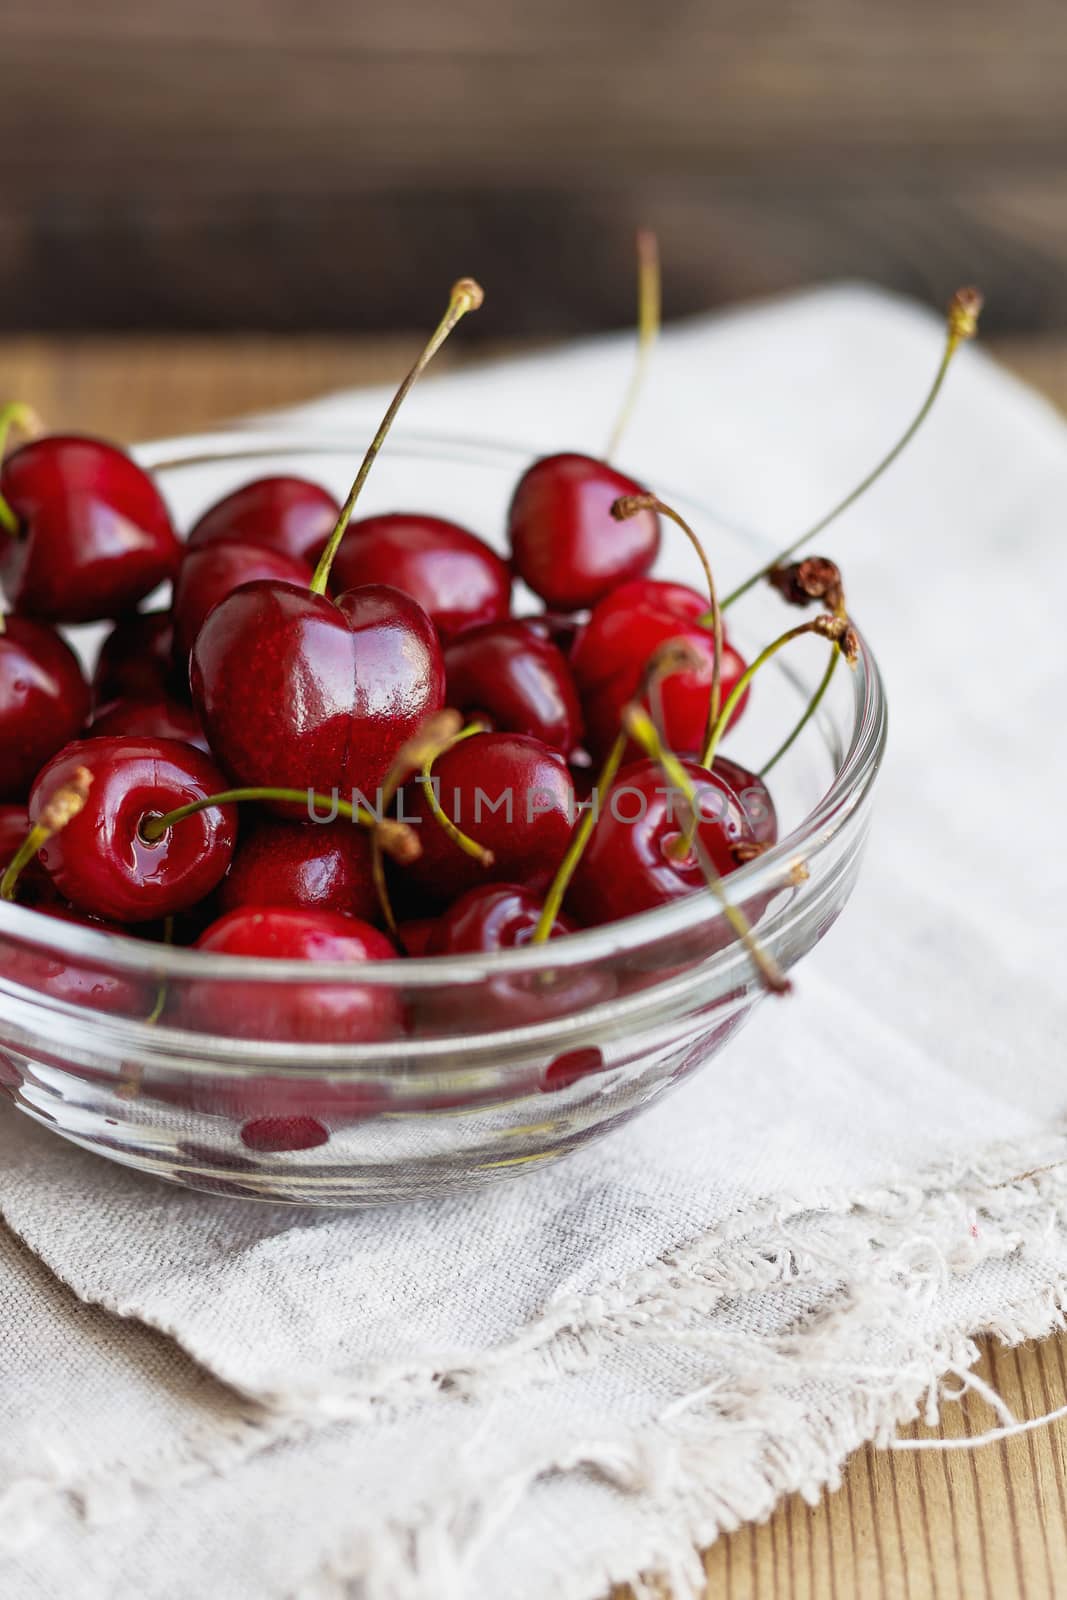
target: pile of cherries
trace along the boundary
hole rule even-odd
[[[0,468],[0,869],[4,893],[43,915],[225,954],[333,962],[494,951],[631,916],[720,882],[776,839],[775,808],[763,780],[717,753],[718,736],[745,710],[746,664],[723,634],[715,596],[648,576],[660,547],[664,507],[607,462],[571,452],[538,459],[517,482],[508,515],[509,562],[457,523],[417,510],[352,519],[355,500],[398,404],[451,326],[481,298],[469,280],[388,412],[344,509],[321,485],[295,476],[261,476],[215,503],[180,542],[154,479],[118,447],[87,437],[41,435],[12,450]],[[276,1019],[218,983],[184,998],[168,1023],[284,1037],[368,1040],[396,1031],[395,1001],[371,986],[340,993],[309,983]],[[849,653],[837,568],[811,561],[775,569],[774,582],[793,601],[824,600],[823,633]],[[122,1010],[131,1000],[121,981],[83,978],[56,965],[49,983],[90,1004]],[[108,619],[113,621],[89,682],[60,628]],[[511,613],[515,579],[543,604],[528,616]],[[679,810],[667,769],[702,800],[695,813]],[[173,585],[168,609],[137,609],[162,584]]]

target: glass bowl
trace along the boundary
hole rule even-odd
[[[278,1202],[347,1206],[430,1195],[515,1174],[573,1151],[636,1113],[723,1048],[763,995],[744,950],[726,941],[715,899],[700,893],[660,909],[547,945],[489,955],[375,963],[359,969],[358,983],[384,1019],[383,1037],[370,1045],[333,1037],[286,1041],[274,1022],[292,987],[310,982],[304,963],[213,957],[48,919],[18,905],[0,904],[0,1088],[22,1112],[87,1150],[195,1189]],[[774,771],[772,787],[781,823],[780,844],[730,877],[731,897],[747,910],[767,951],[788,971],[817,943],[847,901],[859,869],[887,722],[878,668],[861,638],[858,668],[837,673],[822,708]],[[374,468],[359,510],[424,509],[458,520],[501,549],[509,494],[531,456],[517,448],[397,435]],[[181,529],[220,495],[267,471],[297,472],[344,494],[358,458],[359,440],[300,442],[266,433],[230,433],[143,446],[138,458],[155,470]],[[791,729],[825,667],[826,643],[807,641],[781,656],[756,680],[747,714],[724,748],[756,768]],[[724,591],[768,555],[759,542],[657,483],[705,539]],[[781,631],[791,617],[762,585],[730,615],[731,637],[749,651]],[[660,574],[699,585],[699,571],[682,537],[666,524]],[[196,1032],[173,1023],[193,987],[229,1025],[223,1033]],[[323,1016],[354,981],[350,966],[315,965],[312,976]],[[103,628],[71,636],[89,654]]]

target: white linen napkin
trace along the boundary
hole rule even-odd
[[[494,1595],[592,1600],[613,1580],[665,1570],[680,1597],[701,1592],[694,1548],[797,1488],[816,1496],[851,1449],[933,1402],[941,1375],[967,1372],[978,1331],[1036,1337],[1059,1323],[1067,1285],[1067,1138],[1063,1118],[1065,891],[1062,595],[1066,578],[1067,433],[1051,409],[970,349],[963,352],[927,430],[887,480],[819,546],[842,557],[852,604],[888,679],[893,726],[872,842],[857,895],[783,1003],[766,1003],[724,1055],[642,1118],[566,1163],[491,1191],[371,1213],[314,1215],[189,1195],[96,1161],[9,1113],[0,1117],[0,1214],[49,1273],[9,1239],[0,1254],[6,1352],[0,1367],[0,1593],[110,1599],[183,1593],[415,1600]],[[783,541],[853,485],[913,413],[941,349],[939,320],[867,289],[842,288],[691,324],[666,334],[623,456],[647,482],[673,484]],[[630,341],[616,339],[427,383],[410,401],[410,426],[595,451],[628,371]],[[365,436],[380,395],[328,399],[286,420]]]

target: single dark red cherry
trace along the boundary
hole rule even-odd
[[[566,908],[585,925],[600,925],[642,912],[700,890],[707,893],[707,882],[695,849],[680,856],[691,816],[683,794],[673,789],[658,762],[642,760],[623,767],[611,788],[567,892]],[[756,842],[738,799],[720,775],[711,774],[691,760],[682,764],[695,786],[701,809],[699,838],[716,876],[725,877],[739,865],[733,847]]]
[[[579,454],[564,453],[538,459],[523,475],[515,489],[507,520],[515,571],[551,610],[571,611],[593,606],[613,589],[646,573],[659,551],[660,525],[657,513],[645,509],[622,523],[612,518],[611,507],[619,497],[645,494],[641,486],[604,462]]]
[[[144,835],[145,824],[182,806],[225,789],[225,781],[212,761],[193,746],[173,740],[127,737],[101,737],[70,743],[44,768],[33,787],[28,810],[35,823],[60,789],[72,783],[79,768],[86,768],[92,780],[84,807],[41,847],[40,858],[59,892],[77,908],[92,915],[122,923],[150,922],[193,906],[213,890],[229,866],[236,834],[236,807],[214,806],[177,822],[151,843]]]
[[[307,1116],[283,1117],[269,1116],[255,1119],[244,1124],[240,1131],[241,1142],[248,1148],[259,1153],[276,1153],[307,1150],[319,1147],[329,1142],[329,1130],[317,1119]]]
[[[448,704],[465,713],[486,715],[495,730],[527,734],[567,756],[580,744],[584,732],[580,703],[567,660],[550,640],[536,636],[521,621],[503,620],[467,630],[445,647],[446,697]]]
[[[395,958],[396,950],[386,936],[360,920],[336,912],[279,907],[242,907],[221,917],[197,940],[198,949],[217,956],[245,956],[268,960],[306,961],[310,969],[307,983],[272,982],[263,970],[247,982],[230,978],[189,984],[180,1004],[180,1024],[193,1029],[241,1038],[354,1043],[387,1039],[402,1030],[402,1011],[394,988],[359,983],[359,969],[372,962]],[[352,982],[315,984],[314,963],[351,964]]]
[[[713,764],[714,773],[723,778],[737,796],[758,845],[769,847],[777,843],[779,835],[777,812],[768,786],[759,775],[727,756],[716,753]]]
[[[439,919],[426,951],[433,955],[486,954],[530,945],[542,911],[541,898],[520,884],[487,884],[463,894]],[[581,1013],[615,995],[614,978],[602,970],[566,967],[546,972],[534,971],[489,977],[476,1000],[482,1028],[535,1024],[556,1016]],[[419,999],[419,1021],[440,1031],[464,1031],[470,1027],[470,1001],[460,984],[453,990]],[[558,938],[577,931],[574,921],[561,914],[553,923],[549,938]]]
[[[261,580],[241,587],[215,607],[198,635],[190,661],[193,699],[213,750],[239,784],[340,792],[343,799],[359,789],[372,804],[401,747],[444,701],[444,668],[437,634],[428,616],[413,599],[386,585],[371,585],[342,594],[335,602],[292,584]]]
[[[508,616],[512,578],[506,563],[483,541],[463,527],[439,517],[418,513],[393,513],[351,522],[338,551],[332,570],[332,586],[336,592],[367,584],[390,584],[415,598],[431,617],[444,640],[469,627]]]
[[[601,758],[616,738],[624,705],[638,696],[643,676],[655,651],[672,640],[683,640],[706,663],[699,669],[674,671],[662,679],[658,690],[663,714],[663,733],[668,746],[679,753],[699,753],[704,746],[714,659],[714,635],[696,620],[708,611],[707,599],[685,586],[645,579],[622,586],[595,607],[572,652],[571,663],[585,711],[588,748]],[[721,669],[721,703],[725,702],[747,666],[736,650],[725,641]],[[730,726],[734,725],[747,704],[747,693],[732,716]]]
[[[160,696],[151,698],[124,698],[106,706],[94,717],[90,731],[93,737],[129,735],[184,741],[210,755],[210,749],[195,712],[181,701]]]
[[[435,923],[426,947],[426,953],[432,955],[479,953],[522,947],[530,943],[541,914],[541,898],[519,884],[492,883],[477,887],[460,896]],[[576,924],[562,914],[554,922],[549,937],[558,937],[576,930]]]
[[[555,1058],[543,1071],[540,1085],[542,1092],[551,1093],[563,1091],[590,1076],[604,1071],[606,1066],[602,1052],[598,1047],[584,1047],[565,1053]]]
[[[0,876],[18,852],[29,831],[30,825],[28,813],[23,805],[0,805]],[[19,876],[16,897],[19,903],[36,908],[60,902],[59,897],[51,880],[38,859],[34,857],[23,869]]]
[[[367,921],[379,920],[379,907],[372,875],[370,833],[342,817],[329,823],[300,823],[262,815],[252,823],[242,823],[241,835],[228,873],[217,894],[222,913],[244,906],[288,906],[348,913]]]
[[[266,547],[312,567],[339,518],[340,505],[322,486],[297,476],[269,476],[247,483],[215,503],[205,512],[188,535],[187,546],[190,550],[219,542],[237,542]]]
[[[0,580],[15,611],[53,622],[74,623],[116,617],[127,611],[174,573],[181,552],[164,502],[153,480],[126,453],[100,440],[54,434],[26,444],[7,458],[0,470],[0,494],[19,519],[19,533],[0,547]]]
[[[49,626],[16,615],[0,619],[0,748],[0,800],[22,800],[42,764],[82,731],[89,716],[90,692],[76,656],[62,638]]]
[[[140,977],[121,974],[108,960],[106,949],[98,956],[66,954],[46,947],[47,933],[42,931],[42,945],[32,945],[23,941],[0,941],[0,962],[6,979],[68,1004],[132,1018],[147,1018],[155,1003],[156,985]],[[120,926],[84,916],[72,908],[54,904],[36,904],[36,914],[58,921],[80,925],[102,934],[119,935],[126,931]]]
[[[428,905],[445,905],[464,892],[489,882],[517,883],[536,889],[548,886],[566,848],[574,819],[574,791],[569,772],[561,757],[529,736],[493,732],[472,736],[450,747],[433,766],[441,809],[462,831],[492,853],[494,860],[488,867],[467,854],[449,837],[433,814],[422,783],[410,782],[404,790],[404,817],[417,826],[422,853],[418,860],[398,870],[403,880],[408,881]]]
[[[187,674],[176,672],[173,660],[173,620],[170,610],[132,614],[118,621],[102,643],[93,674],[92,683],[96,707],[104,707],[118,700],[153,700],[163,696],[188,697]]]
[[[179,671],[186,670],[189,656],[204,621],[218,603],[242,584],[260,580],[275,580],[306,588],[313,574],[307,563],[263,545],[230,541],[217,541],[189,551],[183,559],[175,581],[173,607],[175,660]]]

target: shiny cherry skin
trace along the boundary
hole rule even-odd
[[[511,575],[505,562],[483,541],[463,527],[439,517],[414,513],[393,513],[352,522],[340,546],[332,570],[332,587],[337,592],[368,584],[391,584],[416,599],[431,617],[444,641],[466,628],[505,617],[509,611]]]
[[[493,883],[477,887],[460,896],[435,923],[426,947],[426,955],[440,955],[487,952],[524,947],[530,943],[542,911],[542,899],[520,884]],[[562,914],[554,920],[550,938],[576,931],[576,924]]]
[[[30,826],[28,813],[23,805],[0,805],[0,876],[4,872],[27,836]],[[38,909],[45,905],[60,903],[53,883],[36,856],[22,870],[18,879],[16,898],[18,902]]]
[[[600,925],[652,909],[699,890],[709,891],[695,851],[678,861],[668,848],[684,835],[690,815],[683,796],[671,791],[659,763],[643,760],[623,767],[613,785],[575,873],[566,898],[566,908],[586,926]],[[720,776],[711,774],[691,760],[683,763],[700,796],[702,815],[699,838],[716,873],[724,878],[738,866],[732,846],[755,841],[737,797]]]
[[[254,480],[222,498],[205,512],[188,535],[187,547],[191,550],[222,541],[258,545],[313,566],[340,516],[340,506],[333,496],[319,485],[300,477],[275,475]]]
[[[70,954],[20,942],[5,950],[0,941],[0,958],[6,978],[65,1003],[131,1018],[148,1017],[155,1003],[156,985],[139,977],[123,975],[108,966],[106,949],[98,958]],[[35,908],[36,913],[54,920],[84,926],[100,934],[120,935],[126,931],[120,926],[84,916],[75,909],[55,904],[39,904]]]
[[[429,944],[437,924],[437,919],[433,917],[414,917],[400,922],[398,926],[398,938],[403,951],[408,957],[421,958],[429,953]]]
[[[446,702],[464,713],[483,713],[495,730],[528,734],[567,756],[580,744],[584,731],[577,691],[566,659],[551,641],[534,635],[522,622],[507,619],[467,630],[445,646]]]
[[[41,766],[61,747],[81,733],[89,716],[90,692],[76,656],[60,635],[47,625],[19,616],[6,616],[0,636],[0,800],[22,800]]]
[[[263,814],[250,824],[242,823],[241,835],[228,873],[218,892],[219,909],[224,913],[245,906],[283,906],[348,913],[369,922],[379,920],[379,906],[372,876],[370,837],[368,831],[341,817],[330,823],[298,823]]]
[[[588,619],[588,611],[569,613],[549,611],[542,611],[516,619],[537,637],[546,639],[557,647],[568,660],[581,629]]]
[[[132,614],[120,620],[103,641],[94,668],[92,685],[97,708],[124,699],[150,700],[162,696],[187,697],[187,680],[175,671],[173,661],[173,620],[170,610]]]
[[[201,1031],[222,1033],[230,1037],[315,1042],[368,1042],[393,1037],[402,1027],[401,1007],[393,989],[358,983],[358,968],[372,962],[396,958],[395,948],[384,934],[359,919],[335,912],[287,907],[241,907],[221,917],[197,940],[197,948],[211,955],[308,962],[309,982],[272,984],[268,981],[215,980],[189,984],[180,1004],[180,1025]],[[314,963],[350,963],[354,972],[351,984],[315,984]]]
[[[444,668],[436,630],[418,603],[394,588],[373,584],[341,594],[335,602],[290,584],[261,580],[242,586],[217,605],[199,633],[191,657],[190,679],[194,702],[213,750],[238,784],[338,790],[345,800],[357,789],[372,803],[401,747],[430,715],[444,705]]]
[[[29,814],[34,823],[59,789],[72,781],[77,768],[86,767],[93,778],[84,808],[40,849],[40,858],[59,892],[78,909],[91,915],[122,923],[141,923],[172,915],[193,906],[213,890],[228,868],[236,836],[236,807],[212,807],[175,823],[158,841],[150,843],[142,836],[143,823],[226,788],[225,780],[210,758],[186,743],[159,738],[103,737],[69,743],[40,773],[30,796]]]
[[[104,707],[94,718],[90,730],[92,737],[131,735],[182,741],[195,747],[210,755],[210,749],[196,715],[192,708],[180,701],[161,696],[150,698],[124,698]]]
[[[641,486],[606,463],[584,455],[565,453],[541,458],[524,473],[515,490],[508,515],[508,530],[515,571],[549,608],[566,612],[592,606],[621,584],[643,576],[657,556],[660,540],[659,515],[647,509],[622,522],[611,516],[611,507],[619,497],[644,493]]]
[[[189,655],[204,621],[218,603],[242,584],[260,580],[275,580],[305,588],[311,583],[312,569],[306,562],[261,545],[231,541],[218,541],[187,552],[175,580],[173,606],[175,661],[179,671],[187,672]]]
[[[760,776],[728,756],[716,754],[713,765],[715,774],[723,778],[737,796],[757,843],[768,848],[777,843],[779,835],[777,812],[768,786]]]
[[[488,867],[464,853],[447,835],[433,815],[420,782],[409,783],[403,792],[404,816],[417,827],[422,853],[418,860],[398,870],[401,880],[414,888],[428,906],[447,904],[466,891],[489,882],[518,883],[536,890],[549,884],[567,846],[574,818],[574,788],[564,761],[540,742],[527,736],[494,732],[469,737],[445,752],[434,764],[440,806],[461,830],[495,855],[494,863]]]
[[[696,620],[708,610],[707,598],[684,586],[647,579],[624,585],[596,606],[574,647],[571,663],[585,712],[588,748],[599,758],[604,756],[618,732],[623,707],[638,694],[648,662],[656,650],[674,639],[684,640],[703,661],[701,668],[676,672],[664,677],[660,686],[664,735],[669,746],[677,752],[699,752],[703,744],[709,703],[714,655],[714,636]],[[747,664],[725,640],[721,670],[721,688],[723,700],[731,693]],[[733,727],[748,700],[745,695],[730,721]]]
[[[19,534],[0,549],[0,579],[15,611],[52,622],[77,623],[121,616],[175,572],[180,553],[167,508],[153,480],[128,455],[111,445],[91,438],[56,435],[35,440],[9,455],[0,472],[0,493],[19,519]]]

